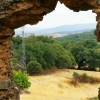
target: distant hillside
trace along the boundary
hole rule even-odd
[[[35,33],[49,33],[62,32],[67,32],[67,33],[75,31],[81,31],[88,30],[92,30],[96,28],[96,23],[91,23],[87,24],[79,24],[69,25],[65,25],[57,27],[51,28],[46,29],[37,31],[32,31]]]
[[[68,40],[75,40],[76,41],[86,39],[96,39],[96,36],[94,34],[94,30],[90,31],[89,31],[81,33],[73,34],[62,37],[58,38],[63,41]]]

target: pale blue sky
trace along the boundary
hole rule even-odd
[[[60,4],[59,1],[54,11],[50,13],[45,16],[44,17],[43,21],[42,21],[35,25],[25,25],[25,29],[26,31],[29,30],[35,30],[33,31],[47,28],[58,27],[56,26],[66,25],[73,24],[88,23],[96,23],[96,17],[95,19],[96,14],[94,12],[93,14],[91,10],[87,11],[74,12],[71,10],[70,10],[62,4]],[[20,30],[19,28],[18,30]]]

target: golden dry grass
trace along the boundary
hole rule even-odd
[[[94,97],[98,95],[98,87],[100,87],[100,84],[91,85],[89,84],[79,84],[79,85],[75,87],[72,85],[71,85],[68,83],[69,81],[72,77],[73,72],[76,72],[80,74],[85,73],[87,73],[87,75],[98,77],[100,77],[100,72],[95,72],[85,71],[73,70],[66,69],[62,70],[58,70],[54,73],[49,74],[47,75],[37,76],[33,76],[29,77],[31,83],[31,87],[27,90],[31,93],[29,94],[24,93],[20,95],[20,100],[87,100],[86,98]]]

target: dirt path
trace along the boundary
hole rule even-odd
[[[100,77],[100,72],[91,72],[85,71],[71,70],[65,69],[67,70],[59,70],[55,73],[50,74],[48,75],[38,76],[34,76],[30,77],[31,84],[32,84],[30,88],[27,90],[31,93],[29,94],[25,94],[27,93],[21,94],[21,99],[19,100],[86,100],[87,97],[94,97],[98,95],[98,87],[100,87],[100,84],[93,85],[87,84],[80,84],[76,87],[73,87],[75,86],[69,84],[68,82],[72,77],[73,72],[84,73],[89,73],[87,74],[92,76],[99,77]]]

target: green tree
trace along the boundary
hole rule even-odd
[[[12,45],[11,46],[16,49],[18,49],[20,44],[22,43],[22,38],[19,36],[15,36],[17,37],[13,37],[12,40]]]
[[[79,55],[84,51],[85,51],[85,48],[83,46],[77,45],[78,46],[73,46],[71,50],[71,52],[74,56],[77,63],[81,60],[79,59],[83,59],[84,58],[84,54],[83,56]]]
[[[60,41],[56,39],[54,39],[51,37],[47,37],[41,36],[37,37],[33,35],[32,36],[25,38],[25,42],[26,56],[26,61],[27,65],[30,61],[35,61],[39,62],[42,66],[43,69],[49,69],[54,68],[55,64],[57,66],[62,66],[68,68],[68,67],[73,65],[75,64],[75,60],[73,56],[70,52],[70,48],[71,44],[70,42],[69,49],[70,47],[69,51],[63,47],[63,43]],[[17,49],[13,49],[14,54],[13,57],[14,58],[18,59],[21,63],[22,61],[22,45],[19,41],[18,43],[20,43]],[[16,37],[15,40],[12,41],[12,44],[14,44],[16,40],[17,39],[16,38],[21,39],[18,37]]]
[[[55,65],[56,56],[56,52],[52,45],[47,43],[42,44],[42,47],[41,48],[44,52],[43,57],[46,63],[42,63],[43,67],[43,69],[50,69],[54,67]]]
[[[55,49],[57,53],[57,58],[55,64],[57,67],[62,68],[69,68],[74,65],[76,64],[75,61],[75,60],[72,54],[64,49],[63,46],[62,46],[58,44],[59,45],[54,45]]]

